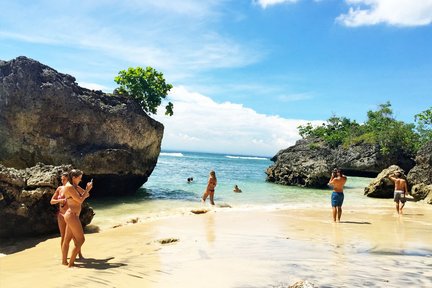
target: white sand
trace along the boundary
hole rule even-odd
[[[432,287],[432,207],[424,205],[418,205],[406,210],[403,216],[394,215],[392,207],[372,213],[364,209],[353,210],[345,209],[341,224],[335,224],[330,221],[330,209],[232,212],[229,208],[220,208],[201,215],[192,214],[145,223],[134,224],[87,235],[83,250],[86,260],[76,263],[78,268],[70,269],[60,265],[59,238],[47,240],[30,249],[0,258],[0,287],[247,287],[286,287],[301,279],[309,281],[320,287]],[[163,245],[156,241],[165,238],[178,238],[179,242]]]

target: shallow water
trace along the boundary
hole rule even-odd
[[[156,167],[149,179],[135,195],[100,199],[88,199],[96,214],[92,224],[104,229],[136,219],[143,221],[173,216],[189,212],[191,209],[201,207],[200,198],[206,186],[209,171],[213,169],[216,173],[218,181],[215,193],[215,199],[216,205],[226,204],[237,210],[271,209],[316,208],[329,207],[331,189],[314,189],[280,185],[267,182],[265,171],[273,162],[264,157],[242,156],[223,154],[196,153],[188,152],[162,152],[160,156]],[[368,207],[375,208],[388,206],[391,200],[373,199],[363,196],[363,190],[370,182],[371,178],[348,177],[344,207]],[[235,183],[242,189],[242,193],[236,193],[232,191]],[[186,181],[189,177],[195,178],[191,184]]]

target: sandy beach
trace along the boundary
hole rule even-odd
[[[131,224],[87,235],[83,250],[86,259],[76,262],[77,268],[66,268],[60,264],[59,238],[48,239],[29,249],[0,258],[0,287],[248,287],[287,287],[299,280],[307,280],[319,287],[430,287],[432,280],[432,208],[412,203],[403,216],[395,215],[392,207],[379,211],[369,211],[365,209],[345,209],[341,223],[331,223],[330,209],[254,211],[237,211],[226,208],[217,208],[204,214],[189,214],[143,223]],[[162,245],[159,241],[168,238],[178,239],[178,241]]]

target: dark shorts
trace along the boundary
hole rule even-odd
[[[395,191],[394,194],[394,202],[399,203],[397,202],[405,203],[406,201],[405,194],[401,191]]]
[[[333,192],[331,196],[331,203],[332,207],[342,206],[344,199],[344,193],[342,192]]]

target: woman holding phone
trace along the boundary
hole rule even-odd
[[[67,202],[68,208],[64,215],[64,219],[67,225],[66,228],[65,237],[62,248],[62,264],[72,268],[77,255],[80,251],[85,240],[84,233],[79,217],[81,210],[81,205],[84,200],[89,197],[89,192],[93,185],[92,181],[87,183],[85,190],[78,186],[82,179],[83,172],[77,169],[74,169],[69,172],[68,181],[63,189],[65,198]],[[72,252],[69,263],[67,261],[67,256],[69,248],[69,244],[72,238],[74,238],[75,246]]]

